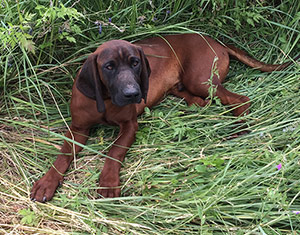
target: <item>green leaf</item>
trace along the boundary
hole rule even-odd
[[[246,20],[248,24],[249,24],[254,27],[255,25],[254,26],[254,22],[251,18],[247,18],[247,20]]]
[[[81,33],[82,31],[78,25],[72,25],[71,28],[72,32],[73,32],[77,34]]]
[[[26,38],[22,38],[21,43],[22,46],[28,51],[34,54],[35,54],[35,46],[33,41],[31,40],[27,40]]]
[[[31,211],[28,209],[22,209],[18,211],[18,214],[25,216]]]
[[[215,165],[218,169],[221,168],[222,164],[223,166],[224,160],[220,158],[218,158],[214,160],[214,163]]]
[[[76,43],[76,39],[74,37],[68,36],[66,38],[69,42]]]
[[[33,225],[37,224],[38,220],[37,222],[37,217],[34,212],[29,209],[20,209],[22,210],[18,211],[18,214],[23,216],[23,218],[21,220],[21,224]]]
[[[195,170],[199,173],[203,173],[207,171],[206,168],[206,166],[205,166],[201,164],[202,165],[197,165],[195,168]]]

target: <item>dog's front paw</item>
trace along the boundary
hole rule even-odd
[[[100,185],[100,189],[97,190],[97,192],[101,197],[105,198],[109,198],[120,197],[120,195],[121,191],[120,186],[114,186],[116,187],[108,186],[104,186]]]
[[[36,182],[35,183],[31,191],[31,200],[41,202],[45,202],[51,200],[58,186],[62,184],[63,178],[63,177],[56,172],[54,172],[48,171],[41,179]]]
[[[114,175],[112,174],[105,174],[105,172],[102,172],[100,176],[100,185],[99,183],[100,188],[97,191],[98,194],[102,197],[106,198],[110,198],[119,197],[121,192],[119,177],[119,174]]]

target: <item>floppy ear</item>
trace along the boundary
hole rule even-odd
[[[98,112],[104,112],[105,110],[105,106],[103,98],[102,90],[104,87],[100,79],[100,76],[97,67],[97,55],[95,54],[91,54],[84,63],[76,82],[76,86],[78,89],[80,91],[86,96],[92,99],[96,100],[97,108]]]
[[[142,99],[143,97],[145,104],[147,100],[147,96],[149,85],[149,77],[151,73],[151,69],[150,68],[149,63],[142,49],[143,48],[139,48],[140,57],[141,61],[142,68],[141,75],[141,85]]]

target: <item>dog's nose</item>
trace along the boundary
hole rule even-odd
[[[135,98],[139,96],[140,94],[140,92],[138,88],[131,86],[126,86],[128,87],[124,88],[123,93],[126,98]]]

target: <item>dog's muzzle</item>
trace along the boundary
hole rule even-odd
[[[136,103],[140,103],[142,98],[142,93],[140,87],[137,83],[132,83],[134,84],[127,84],[120,87],[119,87],[118,91],[114,97],[112,97],[112,102],[118,106],[124,106],[130,104]]]

